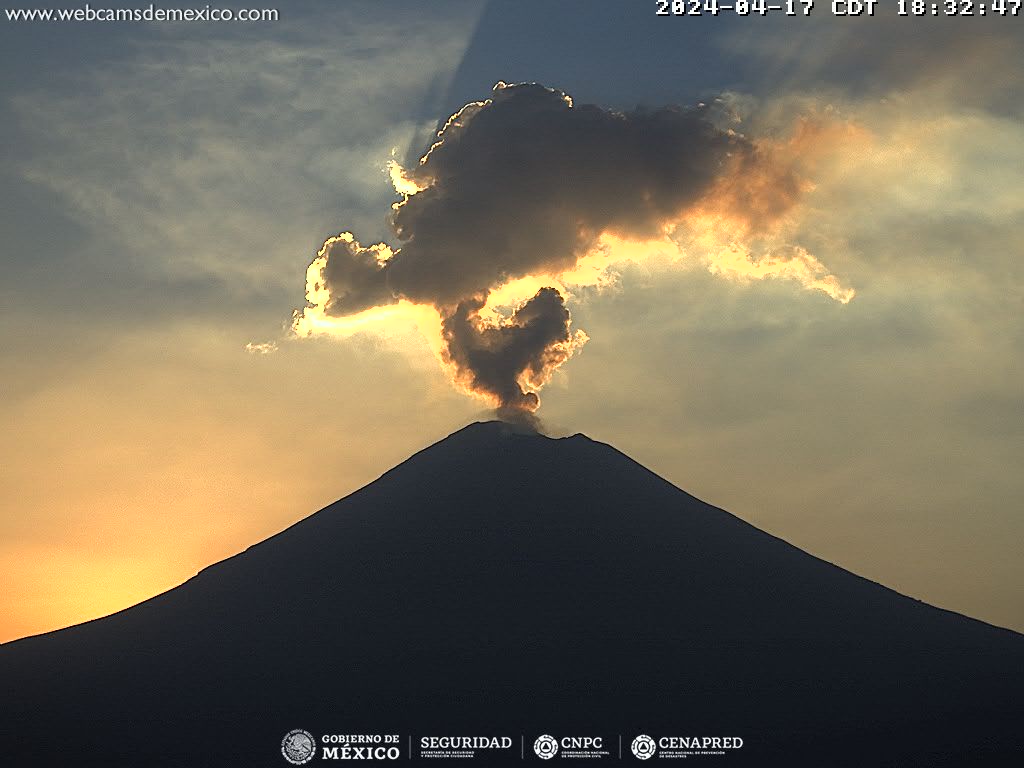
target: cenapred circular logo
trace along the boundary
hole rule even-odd
[[[632,751],[635,757],[642,760],[646,760],[654,756],[656,749],[656,744],[653,738],[645,734],[641,734],[634,739],[631,746]]]
[[[316,747],[314,737],[308,732],[302,729],[293,729],[287,733],[282,741],[281,750],[284,757],[288,762],[294,765],[302,765],[313,759]]]
[[[535,753],[542,759],[546,760],[554,757],[558,751],[558,744],[556,740],[553,736],[545,734],[537,738],[534,744]]]

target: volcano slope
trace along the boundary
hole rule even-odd
[[[621,734],[624,761],[635,762],[627,746],[636,734],[741,737],[743,748],[707,758],[713,765],[920,766],[1008,765],[1023,753],[1024,636],[924,604],[829,564],[692,497],[612,448],[581,435],[556,440],[496,422],[473,424],[409,458],[376,481],[232,558],[210,566],[181,586],[110,617],[0,646],[0,687],[5,731],[0,761],[6,765],[285,766],[280,738],[296,726],[320,734],[401,733],[403,761],[420,735],[511,735],[527,749],[538,734]]]

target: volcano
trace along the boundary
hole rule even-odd
[[[409,458],[374,482],[232,558],[210,566],[179,587],[106,618],[0,646],[0,687],[5,731],[0,759],[4,765],[287,766],[280,739],[296,727],[313,734],[398,734],[402,762],[427,762],[415,747],[427,735],[511,736],[513,749],[488,754],[481,764],[538,760],[531,745],[540,734],[603,735],[608,761],[639,763],[628,747],[637,735],[738,738],[743,746],[693,758],[712,765],[915,766],[1009,765],[1021,756],[1024,636],[922,603],[829,564],[687,494],[613,448],[580,435],[557,440],[495,421],[470,425]],[[322,765],[331,753],[324,749],[310,764]]]

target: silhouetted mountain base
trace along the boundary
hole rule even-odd
[[[743,737],[744,747],[727,756],[693,757],[710,765],[905,766],[1010,765],[1021,756],[1024,637],[913,600],[830,565],[684,493],[608,446],[578,436],[556,440],[491,423],[472,425],[409,459],[370,485],[235,557],[210,567],[180,587],[108,618],[0,647],[4,738],[0,761],[3,765],[287,766],[279,747],[285,733],[300,726],[314,734],[495,735],[526,736],[526,761],[538,734],[621,734],[626,745],[636,734]],[[639,764],[626,748],[622,761]]]

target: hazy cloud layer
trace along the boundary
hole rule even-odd
[[[121,55],[88,67],[69,66],[38,89],[13,89],[5,98],[16,152],[4,164],[15,177],[14,203],[21,203],[28,190],[41,189],[50,195],[41,227],[5,244],[19,272],[39,277],[45,265],[61,266],[44,275],[50,293],[80,312],[99,315],[145,302],[152,310],[146,317],[235,314],[276,301],[275,313],[286,315],[294,285],[296,256],[327,235],[339,209],[370,238],[386,235],[385,213],[394,196],[385,169],[393,151],[401,152],[437,120],[433,108],[423,114],[434,90],[445,86],[478,12],[470,2],[446,2],[426,9],[407,2],[389,10],[359,0],[318,9],[312,18],[289,12],[280,24],[252,26],[240,31],[238,25],[154,26],[116,36],[111,25],[96,25]],[[55,250],[47,260],[37,259],[38,240],[48,225],[68,229],[57,217],[77,224],[76,247]],[[404,33],[407,25],[418,29],[413,38]],[[280,330],[279,318],[263,332]]]

